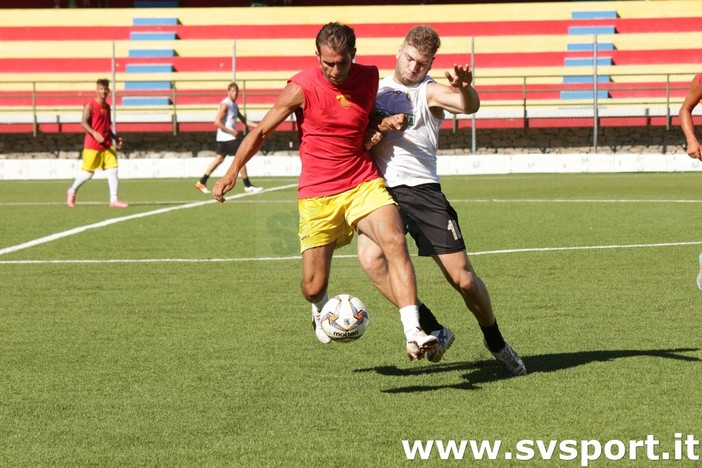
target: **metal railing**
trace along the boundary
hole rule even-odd
[[[593,145],[597,148],[597,137],[600,121],[610,117],[649,117],[649,125],[661,125],[652,119],[663,120],[667,130],[683,99],[692,77],[688,74],[677,73],[643,74],[609,74],[611,81],[600,83],[593,72],[591,84],[577,85],[565,83],[563,75],[526,75],[520,76],[482,75],[476,73],[476,88],[481,96],[481,110],[474,116],[460,115],[450,116],[454,131],[458,131],[460,121],[469,122],[473,132],[473,153],[475,149],[476,121],[498,121],[502,119],[521,119],[525,129],[533,119],[591,119],[593,131]],[[125,90],[125,80],[116,80],[112,85],[113,121],[117,126],[125,122],[159,122],[169,124],[174,135],[180,133],[179,126],[185,122],[212,122],[219,102],[227,93],[222,89],[222,81],[204,80],[172,80],[169,89],[160,91]],[[94,81],[0,81],[0,124],[29,124],[35,137],[39,134],[42,125],[79,123],[83,103],[94,96]],[[285,84],[285,80],[255,79],[237,80],[240,87],[239,107],[252,121],[260,118],[270,107]],[[168,105],[146,106],[122,105],[122,98],[131,96],[168,97]],[[561,99],[560,93],[576,89],[593,91],[590,99]],[[600,92],[607,92],[607,98],[596,98]]]

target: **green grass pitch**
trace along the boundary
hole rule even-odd
[[[420,466],[581,466],[581,457],[566,461],[557,448],[548,462],[538,449],[530,461],[517,458],[517,443],[526,440],[627,441],[656,436],[659,454],[687,435],[702,436],[699,396],[702,385],[702,293],[695,284],[702,241],[701,173],[465,176],[444,177],[442,187],[458,212],[473,264],[489,289],[503,334],[524,359],[530,374],[515,379],[505,374],[483,346],[477,324],[431,260],[417,257],[410,241],[421,297],[458,337],[441,364],[407,361],[398,313],[371,285],[354,256],[355,244],[336,251],[329,293],[357,294],[369,307],[371,324],[363,339],[350,343],[318,344],[310,328],[309,307],[299,292],[300,271],[295,178],[255,178],[257,185],[281,189],[233,198],[221,206],[193,189],[191,180],[121,180],[120,196],[131,204],[127,210],[108,209],[106,181],[93,180],[80,189],[76,209],[65,207],[66,181],[0,181],[0,466],[330,466],[341,467]],[[497,460],[442,460],[436,451],[425,461],[407,459],[402,441],[502,441],[502,450]],[[692,460],[653,462],[641,448],[635,461],[625,455],[615,466],[692,465]],[[609,466],[603,454],[592,466]]]

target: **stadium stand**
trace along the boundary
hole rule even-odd
[[[73,9],[3,10],[0,26],[0,132],[79,132],[80,106],[93,95],[95,78],[112,78],[115,119],[122,131],[210,131],[214,108],[228,82],[235,78],[241,86],[240,107],[255,121],[270,105],[287,78],[298,70],[315,64],[312,39],[322,23],[338,19],[353,26],[358,34],[358,62],[378,64],[382,74],[391,74],[397,49],[408,26],[421,22],[432,24],[442,35],[443,44],[433,68],[437,79],[455,63],[473,63],[476,83],[483,105],[475,119],[462,116],[446,125],[491,128],[573,125],[592,126],[594,92],[606,99],[606,106],[599,102],[598,114],[604,125],[670,125],[672,111],[682,100],[690,80],[702,61],[702,11],[690,0],[666,1],[552,2],[545,9],[526,4],[439,5],[338,7],[260,8],[127,8],[95,10]],[[603,57],[598,57],[598,80],[594,80],[592,66],[595,36]],[[99,23],[109,16],[109,27]]]

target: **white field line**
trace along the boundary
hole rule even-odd
[[[186,208],[192,208],[215,202],[215,199],[199,202],[189,203],[133,215],[106,220],[101,222],[76,228],[2,249],[0,249],[0,256],[90,230],[129,220],[155,215]],[[196,259],[134,259],[92,260],[37,260],[15,261],[0,261],[0,264],[89,263],[203,263],[236,262],[273,261],[298,260],[301,256],[271,257]],[[582,246],[531,248],[497,250],[480,252],[469,252],[470,256],[521,253],[587,250],[649,248],[679,246],[702,245],[700,241],[687,242],[644,244],[625,244],[598,246]],[[463,199],[461,200],[452,200],[452,203],[468,203],[472,202],[483,203],[493,202],[498,203],[655,203],[702,203],[702,200],[649,200],[605,199]],[[266,192],[275,191],[294,187],[295,183],[263,190]],[[238,194],[226,200],[238,199],[251,195],[247,194]],[[355,258],[355,255],[337,255],[336,258]]]
[[[167,258],[159,259],[117,259],[95,260],[32,260],[0,261],[0,265],[45,264],[128,264],[182,263],[216,263],[265,262],[299,260],[301,256],[289,256],[285,257],[266,257],[232,258],[188,259]],[[469,252],[469,256],[512,254],[542,252],[601,250],[674,247],[685,246],[702,245],[702,241],[692,241],[690,242],[656,243],[648,244],[630,244],[587,246],[555,247],[508,249],[477,252]],[[357,255],[335,255],[334,258],[357,259]]]
[[[618,203],[627,204],[627,203],[638,204],[650,203],[657,204],[665,203],[682,204],[690,203],[693,204],[702,203],[702,200],[696,199],[451,199],[450,203],[594,203],[609,203],[614,204]],[[0,206],[55,206],[64,205],[66,202],[0,202]],[[240,194],[228,199],[240,198],[236,203],[297,203],[297,200],[273,201],[240,199],[249,194]],[[81,205],[104,205],[105,202],[81,202]],[[270,191],[293,187],[295,185],[289,185],[265,190]],[[172,201],[168,204],[189,204],[192,202],[186,201]],[[140,204],[152,204],[149,202],[133,203],[136,207]]]
[[[197,207],[217,202],[213,198],[205,201],[189,203],[126,216],[108,219],[100,222],[71,229],[66,231],[60,232],[20,244],[0,249],[0,256],[39,245],[84,232],[92,229],[96,229],[123,222],[166,213],[177,210]],[[297,186],[295,184],[288,185],[266,189],[258,193],[263,193],[285,189]],[[226,200],[230,200],[253,195],[243,193],[232,196]]]

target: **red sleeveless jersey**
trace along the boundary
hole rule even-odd
[[[372,161],[370,154],[363,147],[365,133],[374,104],[379,82],[379,72],[375,66],[352,64],[349,76],[343,84],[336,86],[325,80],[319,67],[305,70],[292,77],[289,81],[298,84],[304,92],[304,106],[296,111],[300,143],[300,154],[302,169],[299,181],[299,198],[317,197],[337,194],[353,188],[359,184],[380,177]]]
[[[105,102],[101,104],[95,98],[89,102],[91,107],[89,123],[92,129],[101,134],[105,139],[103,143],[99,143],[92,135],[86,132],[84,143],[84,148],[102,151],[113,146],[111,138],[111,113],[110,105]]]

